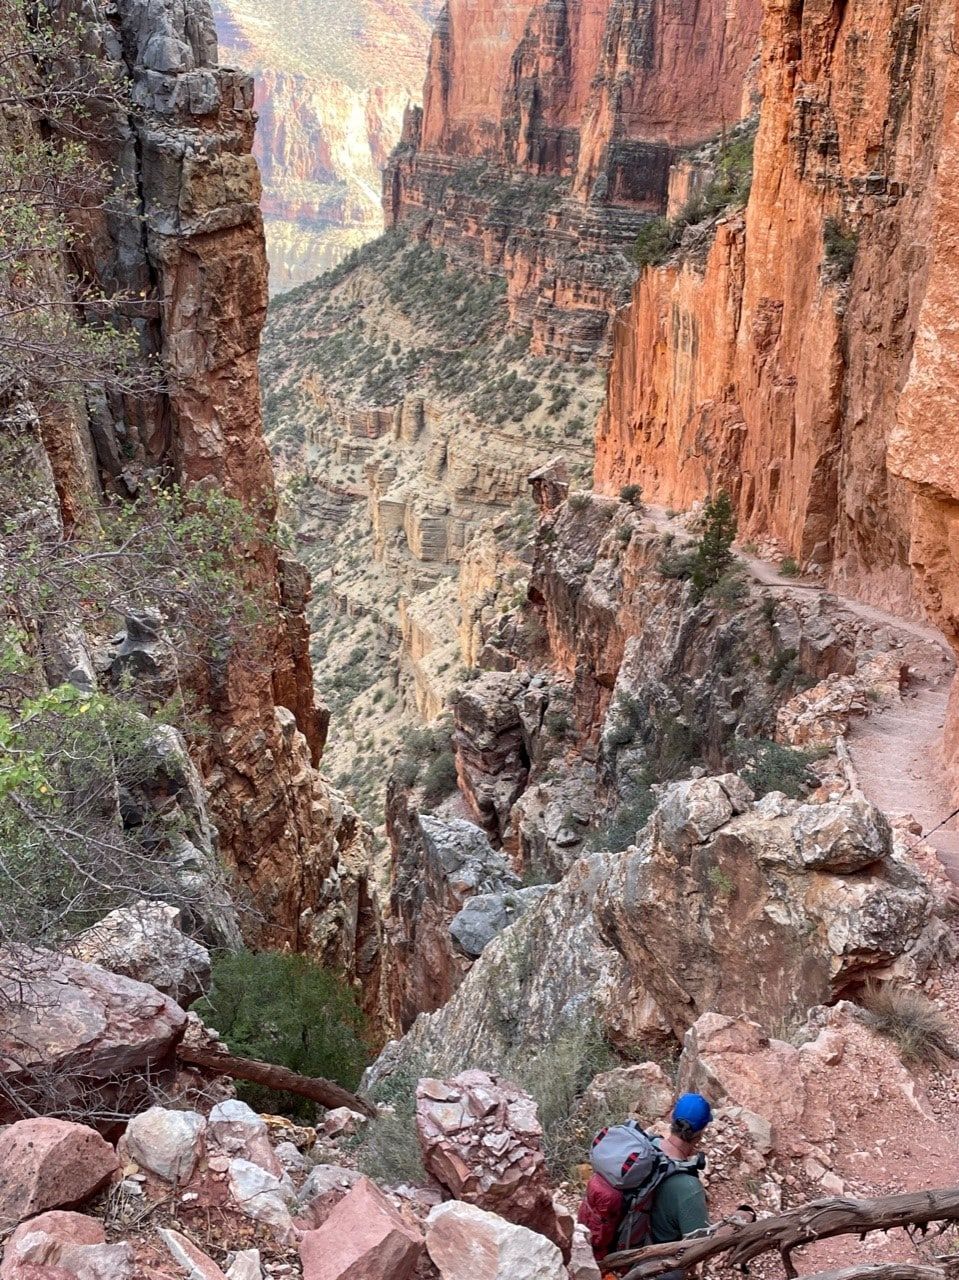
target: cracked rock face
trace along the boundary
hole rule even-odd
[[[893,854],[890,828],[883,815],[861,798],[828,805],[801,804],[774,793],[755,805],[738,775],[683,782],[670,788],[639,842],[614,868],[597,899],[595,912],[604,936],[623,956],[632,974],[640,976],[679,1036],[702,1013],[715,1008],[777,1023],[855,987],[870,975],[925,964],[933,893],[919,874]]]
[[[821,805],[799,803],[774,792],[757,803],[737,774],[673,784],[632,848],[618,855],[594,854],[579,861],[533,908],[487,944],[451,1000],[435,1013],[420,1016],[403,1039],[388,1046],[369,1074],[373,1082],[402,1067],[451,1075],[466,1065],[496,1066],[594,1022],[612,1042],[626,1045],[676,1043],[701,1014],[716,1009],[778,1025],[803,1017],[808,1008],[856,990],[867,977],[921,978],[940,953],[946,931],[934,912],[935,892],[913,867],[893,851],[890,829],[883,816],[862,798]]]
[[[562,1246],[563,1242],[555,1209],[542,1146],[543,1137],[535,1102],[517,1087],[484,1071],[469,1070],[449,1080],[423,1079],[418,1083],[416,1097],[416,1124],[426,1168],[455,1199],[495,1213],[509,1221],[540,1232]]]

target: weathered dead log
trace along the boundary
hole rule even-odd
[[[711,1257],[724,1253],[726,1265],[744,1265],[765,1252],[779,1251],[788,1277],[797,1276],[790,1257],[792,1251],[814,1241],[845,1234],[864,1235],[873,1231],[908,1226],[922,1227],[934,1222],[959,1221],[959,1186],[873,1199],[856,1200],[837,1197],[813,1201],[788,1212],[743,1225],[726,1224],[710,1236],[683,1240],[610,1255],[603,1263],[607,1270],[627,1273],[624,1280],[648,1280],[674,1268],[690,1268]]]
[[[273,1089],[287,1091],[307,1098],[329,1109],[345,1107],[371,1118],[377,1115],[376,1107],[365,1099],[326,1079],[301,1075],[287,1068],[181,1042],[176,1051],[178,1059],[184,1063],[218,1075],[227,1075]]]
[[[866,1264],[803,1276],[800,1280],[948,1280],[949,1272],[942,1268],[935,1266],[894,1263]]]

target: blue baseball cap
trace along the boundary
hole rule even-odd
[[[699,1093],[686,1093],[679,1098],[673,1110],[673,1120],[688,1125],[693,1132],[699,1132],[707,1127],[712,1119],[712,1112],[708,1100]]]

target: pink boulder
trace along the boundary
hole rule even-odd
[[[0,1132],[0,1167],[4,1172],[0,1187],[0,1230],[9,1229],[24,1219],[49,1209],[80,1204],[105,1184],[119,1167],[115,1151],[98,1133],[83,1125],[45,1117],[20,1120]]]
[[[382,1192],[366,1178],[361,1178],[347,1195],[342,1199],[319,1229],[305,1233],[300,1244],[304,1280],[411,1280],[423,1252],[423,1242],[420,1232],[403,1218]]]
[[[108,1245],[102,1224],[87,1216],[70,1212],[52,1211],[23,1222],[12,1235],[7,1243],[0,1266],[0,1280],[134,1280],[134,1261],[131,1246],[125,1243]]]
[[[63,955],[39,951],[18,955],[17,971],[0,974],[0,1071],[9,1085],[8,1096],[19,1096],[29,1102],[35,1095],[44,1110],[50,1106],[52,1090],[60,1111],[79,1103],[88,1087],[94,1085],[106,1104],[122,1092],[126,1108],[133,1104],[138,1083],[145,1099],[147,1074],[156,1082],[168,1067],[171,1080],[175,1064],[172,1052],[186,1025],[186,1014],[174,1002],[154,988]],[[17,1119],[19,1114],[4,1097],[0,1097],[0,1123]]]
[[[571,1234],[558,1220],[542,1146],[542,1135],[535,1102],[515,1085],[479,1070],[470,1070],[450,1080],[422,1079],[417,1087],[416,1122],[426,1169],[453,1197],[547,1236],[568,1255]]]

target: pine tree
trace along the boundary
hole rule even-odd
[[[722,490],[706,505],[703,517],[703,532],[698,545],[692,580],[697,601],[713,588],[729,569],[733,560],[732,545],[737,535],[737,520],[731,499],[726,491]]]

